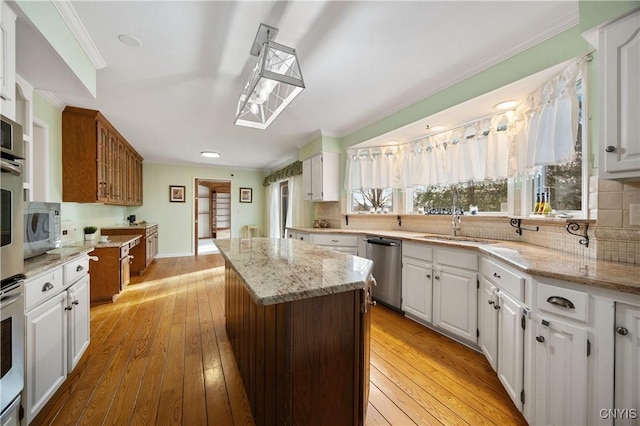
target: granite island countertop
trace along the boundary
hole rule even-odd
[[[365,288],[373,264],[370,260],[334,251],[292,239],[260,238],[235,238],[228,240],[214,240],[214,242],[229,265],[244,281],[255,302],[260,305],[270,305]]]
[[[569,282],[640,295],[640,265],[607,261],[573,254],[525,243],[463,237],[458,238],[442,235],[411,231],[357,230],[326,228],[290,228],[291,230],[309,233],[324,233],[370,235],[375,235],[444,246],[476,250],[495,258],[531,275],[552,278]]]

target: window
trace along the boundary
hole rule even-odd
[[[289,183],[286,179],[285,181],[280,182],[279,186],[280,200],[280,234],[281,238],[286,238],[286,230],[287,216],[290,210],[289,207]]]
[[[352,191],[351,202],[351,212],[354,213],[366,212],[377,213],[386,212],[394,212],[394,191],[390,188],[383,189],[362,189]]]
[[[426,213],[435,214],[450,214],[454,201],[456,206],[466,212],[470,212],[470,205],[477,207],[479,212],[507,212],[507,179],[495,181],[474,182],[458,185],[454,187],[430,187],[418,186],[413,188],[413,211],[417,212],[418,208],[422,207]]]

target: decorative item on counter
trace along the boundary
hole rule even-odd
[[[321,220],[320,223],[320,227],[323,228],[327,228],[329,227],[329,223],[325,220]]]
[[[320,228],[320,223],[318,219],[315,219],[313,222],[313,228]]]
[[[130,225],[134,225],[136,221],[136,215],[129,215],[126,219],[128,220],[129,224]]]
[[[469,211],[471,215],[477,215],[478,213],[478,206],[474,205],[469,205]]]
[[[419,207],[418,210],[418,214],[424,214],[425,212],[424,207]]]
[[[102,243],[108,243],[109,241],[109,237],[107,235],[104,235],[100,236],[99,242]]]
[[[95,239],[98,228],[94,226],[85,226],[83,229],[84,233],[84,237],[85,241],[92,241]]]

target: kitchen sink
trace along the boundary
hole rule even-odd
[[[459,236],[437,235],[432,234],[430,235],[425,235],[420,238],[431,240],[450,242],[457,242],[475,244],[493,244],[498,241],[487,239]]]

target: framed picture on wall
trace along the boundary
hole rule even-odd
[[[240,188],[240,202],[243,203],[252,203],[252,188]]]
[[[185,202],[185,186],[182,186],[170,185],[170,202]]]

